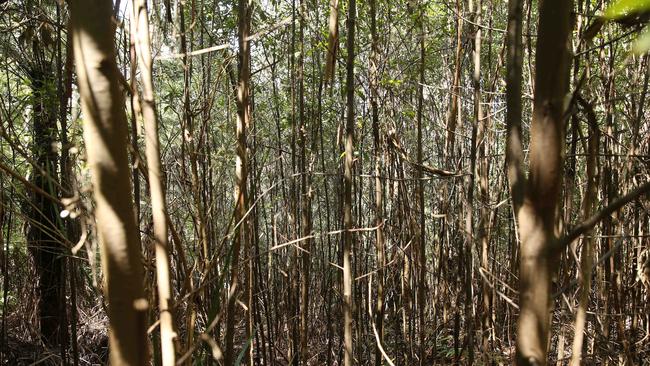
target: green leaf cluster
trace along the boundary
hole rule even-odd
[[[628,17],[641,17],[650,10],[650,0],[616,0],[607,8],[604,14],[604,18],[611,20],[617,20]],[[642,54],[650,50],[650,32],[646,27],[640,37],[632,44],[632,52],[636,54]]]
[[[606,10],[604,15],[606,19],[614,20],[634,14],[638,14],[645,11],[650,10],[650,0],[617,0],[610,5]]]

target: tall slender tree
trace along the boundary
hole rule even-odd
[[[425,14],[425,1],[418,4],[420,9],[417,15],[419,32],[419,58],[418,77],[416,121],[417,125],[417,165],[416,176],[417,182],[416,191],[418,215],[418,232],[416,233],[418,254],[417,252],[418,265],[417,272],[418,276],[417,285],[418,311],[418,330],[419,352],[419,364],[423,366],[426,362],[426,350],[425,343],[426,333],[425,320],[426,298],[425,294],[426,284],[426,228],[424,200],[423,149],[423,113],[425,74],[425,26],[424,22]]]
[[[300,40],[300,53],[298,61],[299,92],[298,94],[299,126],[300,138],[299,142],[301,154],[301,192],[301,235],[304,240],[303,249],[301,253],[302,271],[300,310],[300,352],[302,364],[307,366],[309,358],[308,346],[309,330],[309,303],[310,275],[312,258],[311,251],[312,219],[311,182],[312,178],[311,165],[309,161],[310,155],[307,149],[308,135],[308,128],[305,107],[305,38],[305,25],[308,14],[307,4],[300,0],[300,20],[299,24]]]
[[[375,365],[380,366],[383,358],[380,347],[383,342],[384,328],[384,294],[385,274],[384,270],[385,264],[384,233],[384,186],[382,176],[383,148],[379,115],[378,95],[379,71],[379,39],[377,31],[377,0],[370,0],[371,34],[370,79],[370,100],[373,136],[375,167],[374,166],[375,182],[374,196],[375,200],[375,222],[376,228],[375,240],[376,260],[378,269],[377,274],[377,299],[375,305],[375,314],[374,325],[378,343],[375,347]]]
[[[36,63],[32,65],[29,74],[32,93],[33,122],[32,131],[32,154],[34,165],[30,180],[33,185],[51,196],[46,198],[41,192],[31,191],[30,202],[26,205],[29,220],[28,239],[29,247],[35,262],[39,280],[40,299],[38,309],[41,337],[44,343],[50,347],[61,347],[67,325],[63,322],[61,317],[64,312],[64,261],[63,238],[57,204],[51,197],[57,197],[60,191],[57,180],[58,173],[59,153],[54,149],[57,132],[56,97],[53,88],[55,82],[52,68],[46,63]],[[39,44],[36,40],[32,48],[37,60],[44,57]]]
[[[160,320],[162,361],[163,366],[175,366],[175,338],[174,323],[172,313],[172,298],[168,241],[168,229],[163,167],[161,162],[158,131],[159,127],[154,92],[150,38],[148,12],[145,0],[137,0],[132,3],[136,35],[137,52],[143,85],[142,114],[145,126],[145,136],[148,179],[151,197],[154,231],[157,285]]]
[[[236,138],[237,143],[236,148],[235,195],[235,220],[236,226],[231,249],[230,272],[230,290],[228,295],[226,331],[225,335],[226,349],[224,361],[225,365],[234,364],[235,306],[239,283],[239,262],[241,247],[248,249],[248,225],[246,215],[248,208],[247,184],[248,176],[247,131],[250,122],[249,97],[250,67],[250,45],[249,38],[251,4],[249,0],[238,0],[238,43],[239,47],[238,64],[237,107]]]
[[[345,150],[343,188],[344,233],[343,238],[343,303],[344,357],[344,365],[349,366],[353,365],[353,292],[352,255],[354,240],[352,229],[354,225],[352,214],[352,196],[354,156],[355,112],[355,75],[354,71],[355,53],[356,0],[350,0],[348,4],[347,35],[346,96],[346,106],[347,110],[345,128]]]
[[[525,183],[518,178],[524,177],[522,172],[513,173],[520,177],[510,181],[513,190],[523,190],[523,192],[513,192],[513,207],[518,222],[521,241],[520,268],[520,312],[517,328],[517,350],[516,361],[518,365],[545,365],[547,361],[547,351],[550,326],[551,282],[556,271],[560,252],[557,207],[561,186],[565,116],[566,108],[565,101],[568,90],[570,56],[568,45],[571,30],[570,17],[573,1],[546,0],[540,4],[535,66],[535,88],[531,132],[529,176],[523,188],[516,185]],[[521,169],[514,159],[508,169]],[[508,121],[514,125],[522,121]],[[513,145],[517,141],[510,136]],[[515,147],[520,152],[522,147]]]

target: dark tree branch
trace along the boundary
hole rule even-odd
[[[650,192],[650,182],[647,182],[623,196],[616,199],[609,205],[575,227],[566,235],[560,238],[557,245],[559,249],[563,249],[576,239],[591,229],[606,217],[622,208],[626,204],[633,201],[639,197]]]
[[[431,176],[450,177],[455,177],[468,175],[463,173],[449,171],[428,166],[428,165],[418,163],[409,158],[405,151],[399,144],[396,140],[394,136],[390,136],[389,139],[390,144],[388,145],[391,147],[397,152],[399,157],[408,163],[416,167],[422,168],[423,172]]]

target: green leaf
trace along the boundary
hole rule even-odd
[[[650,50],[650,32],[647,27],[641,36],[636,40],[632,46],[632,52],[638,55],[644,54]]]
[[[235,366],[240,366],[243,359],[246,354],[247,349],[249,348],[252,342],[252,335],[247,341],[243,348],[239,354],[235,362]],[[253,331],[253,335],[255,332],[256,327]]]
[[[605,12],[604,17],[610,19],[617,19],[626,16],[630,14],[644,11],[650,9],[650,0],[617,0],[607,8]]]

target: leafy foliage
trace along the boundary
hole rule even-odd
[[[606,18],[614,20],[634,14],[638,14],[645,11],[650,10],[650,0],[617,0],[607,8],[604,15]]]

